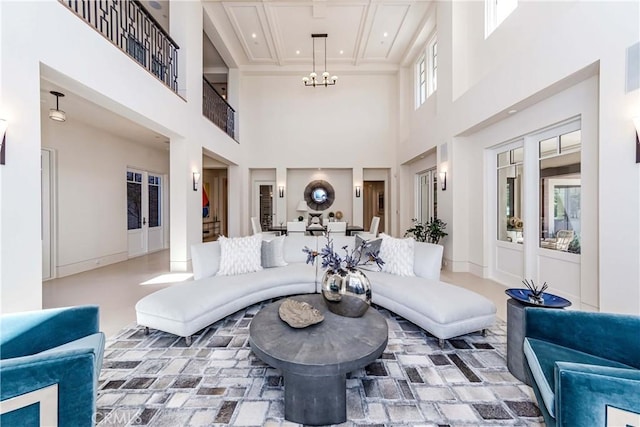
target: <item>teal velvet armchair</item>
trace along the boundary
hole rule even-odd
[[[537,400],[547,426],[593,426],[636,425],[640,417],[640,316],[535,308],[528,307],[525,312],[526,328],[524,346],[525,364]]]
[[[45,425],[74,426],[94,426],[97,384],[102,364],[105,338],[99,330],[98,306],[81,306],[4,315],[0,319],[0,425],[25,427]]]

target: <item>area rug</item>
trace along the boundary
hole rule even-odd
[[[206,328],[193,337],[193,345],[187,346],[184,338],[153,330],[148,336],[134,324],[108,340],[99,386],[97,424],[101,426],[199,426],[222,425],[247,426],[283,426],[296,425],[284,420],[284,395],[283,380],[279,371],[264,364],[252,352],[248,342],[249,326],[254,315],[269,301],[248,307]],[[385,317],[389,328],[388,345],[381,358],[365,368],[349,374],[347,381],[347,421],[343,426],[544,426],[530,388],[513,377],[506,368],[506,324],[499,322],[484,335],[474,333],[455,339],[447,340],[443,349],[438,346],[438,340],[413,324],[382,308],[376,307]]]

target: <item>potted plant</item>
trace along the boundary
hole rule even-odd
[[[430,218],[430,220],[424,223],[420,223],[417,219],[414,218],[412,227],[406,230],[405,236],[412,236],[417,241],[439,244],[440,239],[448,235],[444,230],[446,228],[447,224],[438,218]]]

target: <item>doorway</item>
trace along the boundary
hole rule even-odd
[[[53,160],[54,152],[48,149],[41,149],[41,231],[42,253],[42,280],[46,280],[54,278],[54,246],[52,245],[53,239],[54,225],[53,216],[54,212],[53,207],[53,189],[54,164]]]
[[[146,171],[128,168],[126,174],[127,196],[128,258],[130,258],[163,249],[164,245],[163,218],[162,200],[163,196],[163,176]]]
[[[380,222],[378,232],[381,233],[385,232],[385,206],[386,202],[385,197],[385,181],[376,181],[368,180],[363,183],[364,190],[363,193],[363,217],[364,227],[368,228],[371,223],[372,218],[376,216],[380,217]]]
[[[260,222],[262,230],[268,230],[273,224],[276,213],[276,206],[274,197],[275,187],[275,181],[257,181],[255,184],[255,191],[256,199],[254,205],[257,208],[254,212],[254,216],[256,216]]]
[[[437,218],[437,178],[436,169],[434,168],[423,172],[416,175],[416,212],[415,217],[421,224]]]
[[[202,226],[203,234],[202,238],[204,242],[217,240],[221,235],[228,236],[228,220],[227,216],[228,198],[228,186],[227,169],[213,168],[205,168],[203,172],[203,182],[202,189],[203,195]],[[203,159],[209,159],[205,155]]]

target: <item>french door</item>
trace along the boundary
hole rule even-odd
[[[162,198],[163,194],[163,176],[145,171],[129,168],[126,174],[127,196],[128,257],[134,257],[162,249],[164,245]]]
[[[437,218],[437,178],[436,169],[431,169],[416,175],[416,188],[417,192],[416,197],[416,207],[415,218],[422,223],[429,221],[434,218]]]

